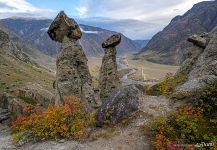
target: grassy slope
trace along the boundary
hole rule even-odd
[[[34,84],[38,84],[42,86],[41,87],[49,91],[52,91],[52,84],[54,80],[54,75],[51,73],[41,68],[38,68],[32,65],[21,61],[0,53],[0,92],[7,91],[5,90],[17,88],[21,86],[25,86],[27,85],[32,86],[30,85],[34,86]]]

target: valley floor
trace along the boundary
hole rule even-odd
[[[149,137],[145,136],[143,126],[149,124],[155,117],[160,116],[166,116],[173,106],[170,102],[170,100],[164,97],[160,97],[150,96],[145,95],[140,98],[140,105],[139,112],[134,115],[131,119],[127,120],[113,128],[98,128],[93,131],[89,138],[82,142],[70,141],[65,140],[55,141],[50,141],[35,143],[30,143],[26,144],[21,147],[15,147],[12,145],[10,132],[10,128],[0,123],[0,150],[10,150],[15,148],[22,150],[87,150],[151,150],[151,142]],[[133,60],[129,58],[119,60],[121,61],[120,65],[123,63],[128,70],[123,72],[122,74],[128,74],[126,81],[137,80],[142,83],[146,83],[143,76],[145,74],[147,80],[155,79],[160,80],[164,77],[166,73],[170,72],[174,73],[178,68],[178,66],[169,66],[157,64],[152,63],[140,60]],[[88,58],[88,65],[90,69],[91,74],[94,79],[95,87],[97,84],[96,79],[98,75],[100,69],[101,63],[101,58],[90,57],[92,58]],[[36,81],[36,74],[30,74],[28,80],[20,78],[21,82],[38,81],[38,77]],[[46,80],[46,85],[49,84],[49,88],[45,89],[52,91],[51,87],[53,78],[53,75],[48,75],[47,73],[46,77],[50,80]],[[13,81],[9,78],[12,75],[16,75],[16,72],[12,72],[8,78],[7,76],[4,78]],[[43,79],[44,72],[40,73],[40,78]],[[18,74],[23,72],[22,68],[18,70]],[[129,75],[129,72],[133,70],[137,70]],[[119,70],[125,69],[121,67],[119,66]],[[26,74],[32,72],[27,70]],[[39,84],[45,84],[43,81]],[[35,83],[30,85],[35,86]]]
[[[148,150],[152,149],[151,146],[151,142],[148,136],[145,136],[143,126],[149,124],[155,117],[160,116],[166,116],[167,113],[172,110],[172,105],[169,99],[162,97],[148,96],[144,95],[140,100],[139,112],[134,115],[133,117],[128,120],[126,120],[119,124],[115,127],[111,128],[99,128],[93,131],[89,138],[82,142],[59,140],[61,141],[50,141],[35,143],[29,143],[24,145],[20,147],[16,147],[16,149],[25,150],[84,150]],[[10,150],[15,148],[11,142],[10,132],[9,128],[1,124],[0,125],[0,150]]]
[[[120,61],[117,61],[118,63],[119,70],[128,68],[129,69],[135,69],[136,71],[130,75],[129,76],[130,79],[144,82],[145,81],[162,81],[167,73],[171,73],[174,74],[179,68],[179,66],[166,65],[154,63],[145,60],[139,59],[135,60],[129,56],[127,57],[119,57]],[[90,72],[93,77],[97,77],[99,72],[102,61],[102,58],[98,57],[88,57],[88,64],[90,71]],[[126,66],[120,65],[120,64],[120,63],[125,65]]]

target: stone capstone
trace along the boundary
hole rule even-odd
[[[66,14],[62,11],[61,11],[54,20],[50,26],[48,30],[48,34],[52,40],[57,41],[61,43],[62,43],[65,36],[66,36],[71,39],[80,39],[82,35],[82,33],[78,25],[74,20],[75,19],[68,18]]]
[[[108,96],[108,94],[120,87],[120,82],[119,75],[117,70],[116,53],[117,53],[116,50],[115,46],[119,43],[120,43],[121,38],[119,34],[112,36],[103,43],[107,43],[108,44],[103,44],[101,45],[106,45],[104,50],[105,52],[105,54],[102,60],[102,64],[100,70],[99,78],[99,82],[100,98],[102,99]]]
[[[120,34],[116,34],[114,35],[113,35],[105,41],[102,43],[102,47],[104,48],[113,47],[117,46],[121,41],[121,35]]]
[[[194,44],[195,45],[196,45],[202,48],[206,48],[207,42],[205,38],[202,38],[205,36],[200,37],[202,36],[197,35],[193,35],[191,36],[186,40]]]
[[[144,90],[142,86],[140,85],[136,85],[132,84],[132,85],[125,86],[113,92],[104,100],[102,105],[98,110],[96,117],[98,126],[101,126],[105,124],[113,124],[113,125],[118,123],[123,119],[127,117],[138,110],[139,108],[139,101],[142,95]]]

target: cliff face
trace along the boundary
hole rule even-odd
[[[217,1],[205,1],[207,2],[202,2],[194,5],[193,8],[188,11],[182,16],[178,16],[173,19],[172,20],[169,25],[165,27],[162,31],[156,34],[150,41],[142,50],[139,55],[144,58],[154,62],[162,63],[167,64],[172,64],[177,65],[181,64],[186,57],[186,53],[188,52],[189,43],[186,40],[190,35],[195,34],[201,34],[205,32],[210,32],[217,24]]]

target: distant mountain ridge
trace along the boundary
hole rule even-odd
[[[2,21],[8,28],[14,32],[20,37],[27,43],[33,47],[41,51],[46,54],[53,56],[56,54],[60,46],[60,44],[55,42],[50,39],[47,33],[47,29],[52,21],[53,20],[45,19],[32,19],[14,18],[10,18],[8,19],[3,19]],[[104,51],[101,46],[102,42],[107,38],[113,34],[117,33],[115,32],[95,27],[84,25],[80,25],[82,32],[83,30],[83,35],[80,41],[81,41],[81,45],[82,45],[87,56],[98,56],[103,55]],[[117,47],[118,54],[133,53],[137,52],[141,49],[138,49],[138,43],[130,39],[123,35],[122,36],[122,40],[121,44]]]
[[[172,20],[169,25],[165,27],[162,31],[156,34],[142,50],[139,54],[139,57],[141,57],[154,62],[168,64],[178,65],[182,63],[185,59],[188,52],[189,43],[186,42],[187,37],[193,34],[202,34],[205,32],[210,32],[217,24],[217,1],[205,1],[194,5],[193,7],[182,16],[178,16],[173,19]]]

